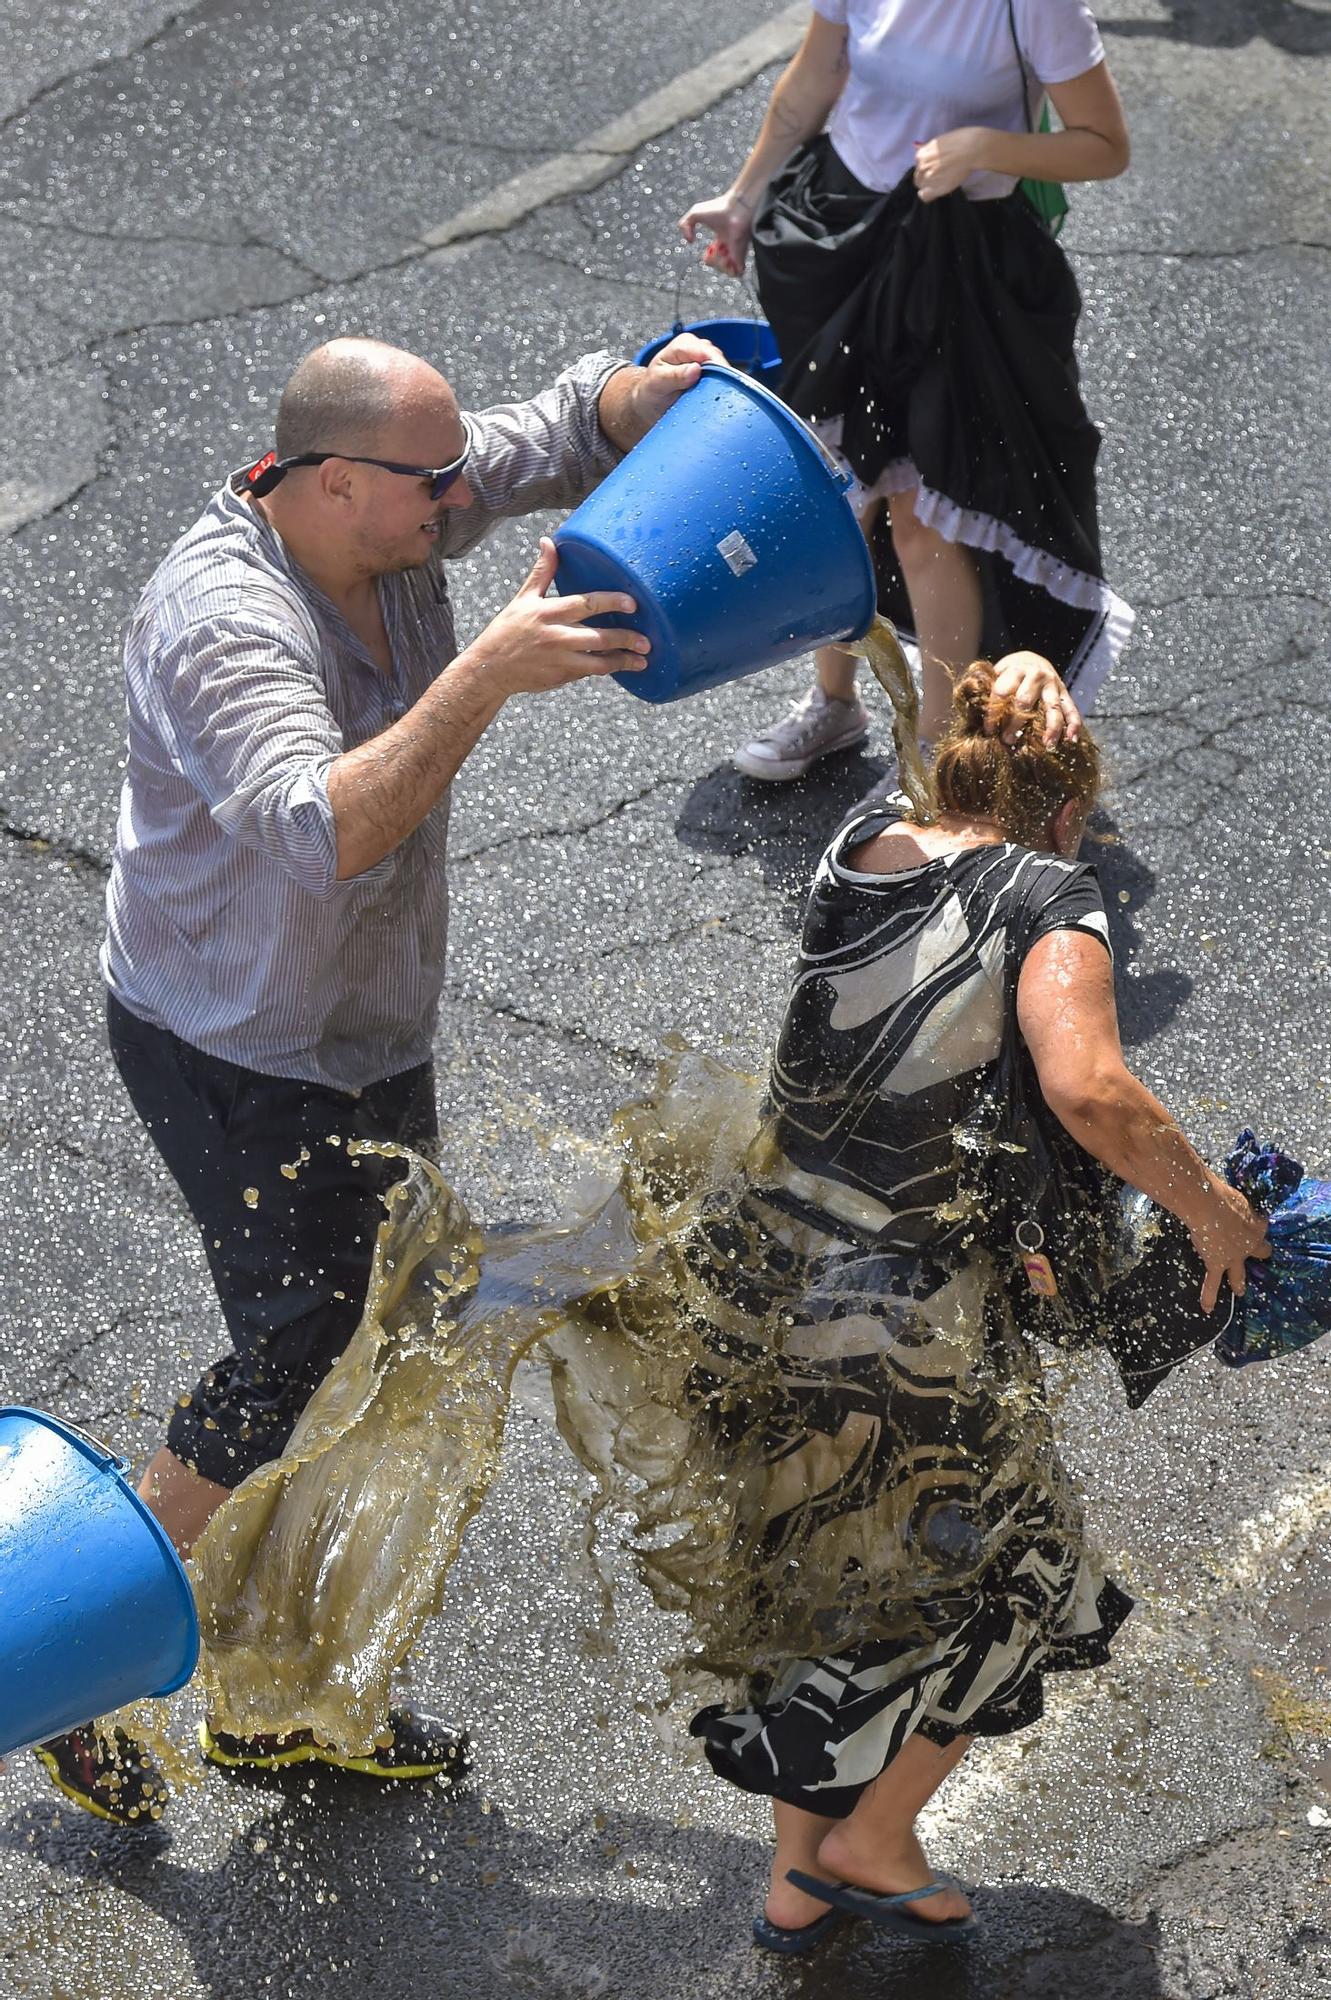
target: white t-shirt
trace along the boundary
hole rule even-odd
[[[847,29],[850,75],[826,127],[835,150],[856,178],[877,192],[892,189],[913,164],[916,144],[967,124],[1025,133],[1028,128],[1007,0],[813,0],[818,15]],[[1045,85],[1063,83],[1097,66],[1104,54],[1096,22],[1085,0],[1014,0],[1016,31],[1031,87],[1031,124],[1039,124]],[[1016,183],[1012,177],[983,171],[969,176],[962,189],[973,200],[1009,195]]]

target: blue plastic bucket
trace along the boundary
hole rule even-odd
[[[636,614],[597,619],[598,625],[629,626],[648,635],[653,647],[646,670],[614,676],[622,686],[649,703],[667,702],[761,670],[826,642],[863,636],[876,613],[876,585],[868,547],[846,493],[850,481],[799,419],[769,391],[730,368],[707,364],[697,385],[684,394],[556,532],[559,592],[628,591],[638,603]]]
[[[774,332],[766,320],[750,318],[712,318],[685,324],[679,321],[670,332],[659,336],[640,349],[634,358],[638,365],[644,366],[679,333],[688,332],[710,341],[719,348],[733,367],[775,390],[783,366]]]
[[[127,1482],[123,1462],[68,1425],[30,1408],[0,1408],[0,1754],[39,1742],[145,1696],[170,1694],[189,1680],[197,1662],[200,1630],[190,1581],[165,1532]]]

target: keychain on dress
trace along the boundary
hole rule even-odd
[[[1038,1222],[1024,1220],[1017,1225],[1015,1236],[1030,1290],[1035,1295],[1046,1298],[1058,1296],[1058,1283],[1048,1256],[1043,1253],[1044,1233]]]

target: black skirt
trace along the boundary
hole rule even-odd
[[[867,188],[852,175],[824,133],[798,151],[772,183],[754,225],[758,290],[785,363],[781,395],[807,421],[824,426],[864,489],[883,494],[914,490],[916,515],[943,535],[976,551],[984,589],[986,653],[1028,647],[1053,659],[1086,707],[1128,640],[1134,615],[1103,581],[1094,470],[1100,439],[1081,399],[1074,342],[1081,301],[1071,266],[1023,196],[973,202],[960,193],[922,204],[909,175],[885,195]],[[905,588],[888,546],[879,546],[880,602],[899,627],[912,629]]]

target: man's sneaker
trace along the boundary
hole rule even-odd
[[[870,725],[869,713],[857,696],[847,702],[827,696],[817,683],[784,716],[735,752],[732,760],[736,769],[750,778],[782,783],[802,777],[819,758],[854,746],[866,740]]]
[[[276,1769],[311,1761],[385,1780],[420,1780],[443,1776],[451,1782],[463,1776],[469,1765],[470,1740],[465,1733],[455,1734],[430,1717],[391,1710],[388,1719],[393,1741],[386,1747],[376,1746],[367,1756],[352,1756],[319,1744],[308,1731],[279,1736],[240,1737],[212,1730],[206,1722],[199,1725],[199,1740],[205,1758],[224,1769]]]
[[[117,1727],[106,1734],[93,1723],[34,1747],[34,1752],[59,1790],[68,1798],[93,1815],[122,1826],[147,1827],[160,1818],[170,1795],[160,1770],[147,1751]]]

